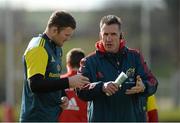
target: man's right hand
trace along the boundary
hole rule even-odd
[[[102,90],[105,94],[106,93],[107,96],[110,96],[114,94],[118,91],[119,87],[117,84],[110,81],[111,82],[108,82],[104,83]]]
[[[90,83],[88,78],[83,76],[79,74],[77,75],[76,75],[69,77],[69,87],[72,88],[82,88],[85,84],[89,84]]]

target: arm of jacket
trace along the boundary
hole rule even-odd
[[[91,83],[85,86],[84,88],[77,90],[78,97],[82,99],[83,100],[87,101],[91,101],[99,97],[104,96],[105,96],[104,92],[102,92],[102,90],[103,82],[93,82],[95,83]]]
[[[91,83],[87,85],[81,89],[77,90],[77,93],[78,97],[82,99],[82,100],[89,101],[93,100],[100,97],[105,96],[105,93],[102,91],[103,83],[102,81],[97,81],[96,83],[96,73],[95,68],[96,70],[96,63],[95,65],[94,61],[88,61],[85,59],[83,59],[83,64],[80,68],[80,71],[82,74],[83,75],[89,78],[89,79]]]
[[[142,56],[139,52],[137,58],[139,59],[136,61],[139,61],[135,64],[137,64],[137,72],[136,74],[141,76],[142,79],[145,86],[145,90],[142,94],[142,95],[149,96],[155,93],[157,89],[158,83],[157,79],[155,77],[149,69],[145,61],[144,60],[143,56]]]

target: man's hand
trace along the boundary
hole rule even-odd
[[[136,86],[132,87],[131,89],[127,89],[126,92],[126,94],[134,94],[142,92],[144,92],[145,88],[145,87],[140,76],[138,75],[136,78],[137,82],[136,80]]]
[[[77,75],[76,75],[69,77],[69,87],[72,88],[82,88],[85,84],[89,84],[90,83],[88,78],[83,76],[79,74]]]
[[[61,102],[60,107],[64,110],[68,107],[69,101],[69,100],[66,96],[62,96],[64,97],[61,97]]]
[[[114,94],[118,91],[119,87],[116,83],[112,83],[111,81],[109,82],[104,83],[102,90],[105,94],[106,93],[107,96],[110,96]]]

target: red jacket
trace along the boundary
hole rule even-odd
[[[87,122],[87,102],[84,101],[78,98],[78,97],[73,89],[66,89],[65,91],[69,100],[69,104],[67,109],[63,111],[59,117],[59,121],[62,122]],[[76,71],[70,70],[69,72],[61,76],[62,78],[64,77],[68,77],[76,74],[78,72]]]

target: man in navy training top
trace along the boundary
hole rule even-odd
[[[64,89],[71,88],[81,88],[85,84],[89,83],[88,78],[81,75],[77,75],[69,77],[64,78],[60,78],[60,75],[62,67],[61,62],[62,64],[61,56],[62,58],[62,47],[64,43],[71,37],[76,27],[76,23],[72,15],[66,12],[62,11],[55,11],[51,16],[48,21],[47,26],[43,34],[32,38],[23,56],[24,68],[24,84],[23,89],[21,109],[20,116],[20,122],[31,122],[35,121],[38,122],[43,121],[47,122],[48,121],[58,121],[58,118],[63,109],[68,106],[68,99],[65,95]]]

